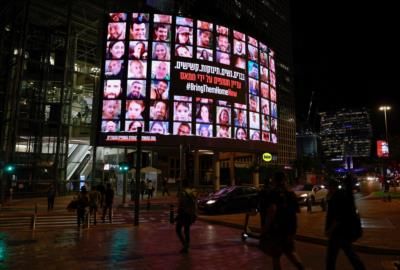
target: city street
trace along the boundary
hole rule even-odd
[[[146,210],[146,201],[142,201],[142,206],[139,227],[134,227],[132,208],[116,208],[114,224],[101,224],[85,229],[77,230],[73,213],[69,213],[70,219],[68,223],[40,225],[33,231],[27,227],[21,228],[10,226],[4,228],[0,225],[0,269],[161,269],[270,269],[271,260],[257,248],[258,241],[253,238],[241,239],[244,221],[244,214],[209,216],[200,216],[192,229],[192,245],[189,255],[179,255],[180,246],[173,225],[169,224],[169,204],[175,202],[175,197],[153,199],[150,210]],[[397,215],[400,204],[397,200],[387,203],[374,199],[359,199],[357,203],[363,216],[364,237],[355,244],[363,260],[370,269],[393,269],[393,262],[399,259],[400,241],[398,234],[400,219]],[[315,206],[312,213],[307,213],[305,208],[300,212],[297,248],[308,269],[323,269],[326,240],[323,236],[322,229],[325,213]],[[23,216],[30,201],[18,201],[0,211],[0,220],[3,221],[12,214],[7,209],[12,209],[13,216]],[[44,217],[60,219],[67,213],[64,207],[69,198],[58,198],[54,213],[48,214],[43,210],[38,212]],[[338,261],[338,269],[352,269],[345,257],[341,254]],[[250,226],[256,230],[259,225],[258,215],[250,218]],[[284,269],[293,269],[285,259],[283,261]],[[387,215],[384,219],[381,214]]]

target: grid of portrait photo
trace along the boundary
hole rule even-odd
[[[277,143],[277,125],[278,121],[275,64],[275,52],[262,42],[244,32],[204,20],[197,20],[189,17],[164,14],[136,13],[108,13],[107,34],[102,91],[101,132],[136,132],[139,126],[146,131],[157,134],[190,135],[211,138],[220,138]],[[197,93],[190,95],[175,94],[171,80],[174,63],[179,60],[196,63],[201,63],[240,72],[245,74],[245,100],[226,100]]]

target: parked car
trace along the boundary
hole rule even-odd
[[[248,186],[228,186],[230,187],[225,187],[215,192],[208,195],[207,197],[201,198],[198,201],[198,208],[200,212],[209,213],[216,213],[220,214],[225,213],[237,213],[249,211],[253,208],[257,208],[258,194],[258,189],[254,187]]]
[[[305,185],[300,185],[296,186],[293,190],[295,193],[298,199],[299,204],[302,205],[307,205],[320,204],[323,209],[324,210],[325,210],[326,202],[328,191],[324,185],[304,184]]]

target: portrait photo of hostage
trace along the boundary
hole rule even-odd
[[[193,19],[191,18],[177,16],[176,19],[176,23],[177,25],[188,26],[193,27]]]
[[[155,100],[167,100],[169,97],[169,83],[168,81],[160,80],[152,80],[151,87],[150,95],[150,99]]]
[[[213,103],[213,99],[209,98],[200,97],[196,97],[196,103],[212,104]]]
[[[210,49],[201,48],[197,48],[197,59],[202,60],[209,61],[213,61],[213,51]]]
[[[239,127],[235,129],[235,138],[239,140],[247,140],[247,134],[246,129],[242,128],[243,127]]]
[[[199,123],[211,123],[212,121],[211,108],[209,104],[197,104],[196,113],[196,122]]]
[[[119,130],[119,121],[113,120],[109,120],[107,121],[102,121],[102,126],[101,128],[102,132],[118,132]]]
[[[184,136],[191,135],[191,124],[186,122],[174,122],[173,127],[173,134],[176,135]]]
[[[276,94],[276,89],[272,88],[270,90],[270,97],[271,101],[276,102],[277,99]]]
[[[269,100],[262,98],[261,101],[261,110],[262,114],[266,115],[270,115],[270,111]]]
[[[260,129],[260,114],[254,112],[250,112],[249,114],[249,118],[250,128],[253,129]]]
[[[241,69],[245,69],[246,67],[246,63],[247,63],[245,59],[245,58],[237,56],[238,55],[234,55],[232,58],[233,61],[233,65],[237,68]]]
[[[252,140],[259,141],[261,139],[260,132],[256,130],[250,130],[250,139]]]
[[[161,80],[170,80],[170,62],[160,61],[152,61],[152,70],[151,77],[152,79]]]
[[[269,142],[270,142],[270,133],[268,132],[262,132],[262,141]]]
[[[107,59],[114,59],[118,60],[122,58],[124,56],[125,52],[125,46],[123,41],[109,41],[108,43],[107,41],[106,58]]]
[[[129,44],[129,59],[144,60],[146,60],[148,56],[148,42],[146,41],[130,41]]]
[[[117,119],[120,117],[121,109],[121,101],[119,100],[105,100],[103,101],[102,114],[102,119]]]
[[[255,79],[251,78],[249,78],[249,93],[253,95],[259,95],[259,81]]]
[[[106,60],[105,65],[105,76],[107,79],[110,78],[121,79],[122,75],[123,77],[124,69],[124,61],[122,60]]]
[[[156,41],[169,41],[171,40],[170,27],[172,27],[168,24],[158,23],[154,25],[153,40]]]
[[[153,101],[150,107],[150,119],[153,120],[159,120],[163,121],[164,120],[168,120],[168,109],[167,102],[158,100],[159,101]]]
[[[272,87],[276,87],[276,79],[275,74],[274,72],[270,72],[270,84]]]
[[[225,107],[217,107],[217,124],[222,125],[230,125],[231,121],[230,109],[229,109]]]
[[[270,96],[270,89],[268,84],[263,82],[261,82],[261,97],[266,98],[268,98],[269,100]]]
[[[162,23],[171,24],[172,22],[172,16],[163,14],[154,14],[154,22],[157,23]]]
[[[257,48],[250,45],[248,47],[248,59],[254,61],[258,62],[258,50]]]
[[[273,143],[277,143],[277,135],[275,133],[271,133],[270,136],[270,141]]]
[[[185,26],[177,26],[176,29],[176,35],[175,42],[178,44],[188,45],[192,45],[193,43],[193,36],[192,32],[193,32],[192,28]]]
[[[148,13],[132,13],[132,21],[136,23],[138,23],[149,22],[149,17],[150,17]]]
[[[233,54],[236,55],[241,56],[245,56],[246,54],[246,47],[245,42],[238,40],[234,39],[233,42],[233,49],[234,47]]]
[[[170,44],[162,42],[154,42],[153,45],[153,50],[152,59],[155,60],[169,61],[171,59],[170,54]]]
[[[260,68],[262,69],[260,70],[261,72],[260,80],[264,82],[268,82],[269,76],[269,71],[266,67],[262,66]]]
[[[122,92],[121,80],[105,80],[104,84],[103,97],[105,99],[119,99]]]
[[[197,23],[197,28],[200,29],[211,31],[212,31],[213,27],[213,24],[209,22],[198,20]]]
[[[201,30],[197,30],[197,44],[200,48],[201,47],[211,48],[213,43],[213,37],[212,32],[206,30],[200,29]]]
[[[139,120],[143,119],[143,115],[142,114],[145,108],[145,104],[143,100],[131,100],[126,102],[126,119],[139,119]]]
[[[259,97],[255,96],[249,95],[249,109],[250,111],[259,112]]]
[[[229,36],[229,28],[228,28],[224,26],[218,25],[216,26],[217,32],[218,35],[222,35]]]
[[[207,137],[212,137],[212,126],[209,124],[197,124],[196,126],[197,134],[198,136]]]
[[[148,30],[149,26],[148,23],[140,22],[133,22],[131,26],[130,27],[130,40],[147,40],[148,38]]]
[[[222,52],[217,52],[217,62],[221,64],[230,65],[230,54]]]
[[[270,103],[271,115],[273,117],[277,117],[278,113],[277,112],[277,104],[272,102]]]
[[[177,102],[174,102],[174,110],[173,114],[174,118],[174,121],[190,121],[192,120],[191,113],[191,103],[179,101],[175,101]]]
[[[243,41],[244,43],[246,35],[244,33],[234,30],[233,33],[234,39],[241,41]]]
[[[127,77],[130,78],[142,79],[146,78],[147,63],[146,61],[138,60],[129,60],[128,65],[128,72]]]
[[[109,13],[109,21],[112,22],[122,22],[126,21],[127,17],[127,14],[125,13]]]
[[[218,125],[217,128],[217,132],[216,137],[221,138],[230,138],[231,136],[230,127],[225,125]]]
[[[248,36],[248,44],[249,44],[255,47],[258,47],[258,43],[256,39],[252,37]]]
[[[267,66],[268,60],[268,56],[266,52],[261,52],[260,50],[260,64],[264,66]]]
[[[192,46],[182,45],[176,45],[175,48],[175,56],[187,58],[192,58],[192,53],[193,49]]]
[[[264,131],[268,131],[268,132],[270,131],[270,127],[269,116],[265,115],[262,115],[262,124],[261,129]]]
[[[234,125],[238,127],[242,127],[246,128],[247,126],[247,114],[246,110],[242,109],[234,109]]]
[[[251,77],[257,79],[259,78],[259,74],[258,70],[259,72],[258,64],[254,62],[250,61],[248,61],[248,73],[249,77]]]
[[[278,123],[277,119],[271,118],[271,132],[276,133],[277,133],[277,127]]]
[[[140,126],[141,127],[143,132],[144,127],[144,122],[142,121],[126,121],[125,124],[125,131],[130,132],[137,132],[137,130]]]
[[[124,21],[123,23],[117,22],[110,22],[108,25],[108,32],[107,39],[110,40],[124,40],[126,35],[126,30],[125,32],[126,27],[126,23]]]
[[[218,35],[217,38],[217,50],[228,53],[230,53],[231,49],[231,46],[229,41],[228,36],[224,35]]]
[[[269,59],[269,67],[272,72],[275,72],[275,60],[274,58],[270,56]]]
[[[168,134],[168,122],[154,121],[150,121],[149,131],[150,133],[161,134]]]
[[[146,81],[144,80],[128,80],[127,83],[127,96],[126,94],[127,99],[141,99],[141,100],[145,99],[146,93]]]

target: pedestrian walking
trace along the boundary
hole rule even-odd
[[[152,180],[147,179],[146,187],[146,191],[148,198],[148,200],[152,198],[153,196],[154,190],[155,190]]]
[[[390,192],[390,184],[391,180],[387,177],[385,177],[383,181],[383,190],[384,192],[383,197],[383,201],[386,201],[391,202],[391,196],[389,190]]]
[[[196,221],[197,217],[197,207],[196,198],[191,189],[185,189],[178,194],[178,200],[177,215],[175,219],[176,223],[176,233],[183,247],[180,251],[180,253],[188,253],[190,245],[190,228],[192,224]],[[183,233],[181,232],[183,228]]]
[[[106,215],[108,212],[109,222],[112,223],[112,211],[114,196],[114,191],[111,186],[111,183],[107,183],[107,187],[105,191],[105,198],[104,203],[103,214],[102,218],[103,224],[105,221]]]
[[[165,177],[162,182],[162,196],[165,196],[166,193],[169,197],[170,196],[168,188],[168,184],[167,177]]]
[[[48,207],[48,211],[53,210],[54,206],[55,199],[56,193],[56,191],[53,184],[51,184],[48,189],[47,191]]]
[[[144,180],[142,179],[140,183],[140,192],[142,200],[144,199],[145,191],[146,193],[146,184]]]
[[[266,178],[264,180],[264,184],[260,191],[259,190],[258,199],[258,210],[260,214],[260,218],[261,228],[263,228],[265,224],[267,211],[269,196],[270,191],[271,193],[271,183],[270,179]]]
[[[260,247],[264,252],[272,257],[273,265],[273,270],[281,270],[280,258],[284,254],[295,267],[300,270],[305,269],[299,257],[295,251],[295,243],[294,239],[297,228],[297,213],[300,211],[296,196],[293,191],[289,191],[286,186],[286,178],[283,172],[276,172],[272,181],[272,188],[269,194],[269,198],[266,204],[266,217],[262,230],[260,240]]]
[[[89,202],[88,192],[87,191],[86,186],[82,186],[79,194],[77,200],[77,225],[79,230],[80,228],[80,224],[84,225],[87,220],[87,217]]]
[[[102,209],[104,206],[105,192],[105,188],[103,183],[101,183],[97,185],[97,190],[100,194],[101,196],[100,200],[99,207],[100,208]]]
[[[96,225],[97,221],[97,212],[100,205],[101,199],[101,195],[100,193],[94,185],[92,188],[92,189],[89,194],[89,209],[90,217],[94,216],[93,217],[93,224]]]
[[[340,249],[342,249],[355,270],[364,270],[365,267],[359,256],[354,251],[352,242],[361,237],[362,232],[361,225],[357,210],[355,205],[352,187],[353,183],[353,179],[351,175],[349,175],[345,178],[343,190],[338,188],[338,183],[333,179],[329,181],[328,205],[326,217],[325,233],[328,238],[328,243],[326,257],[326,270],[332,270],[336,269],[336,261]]]

